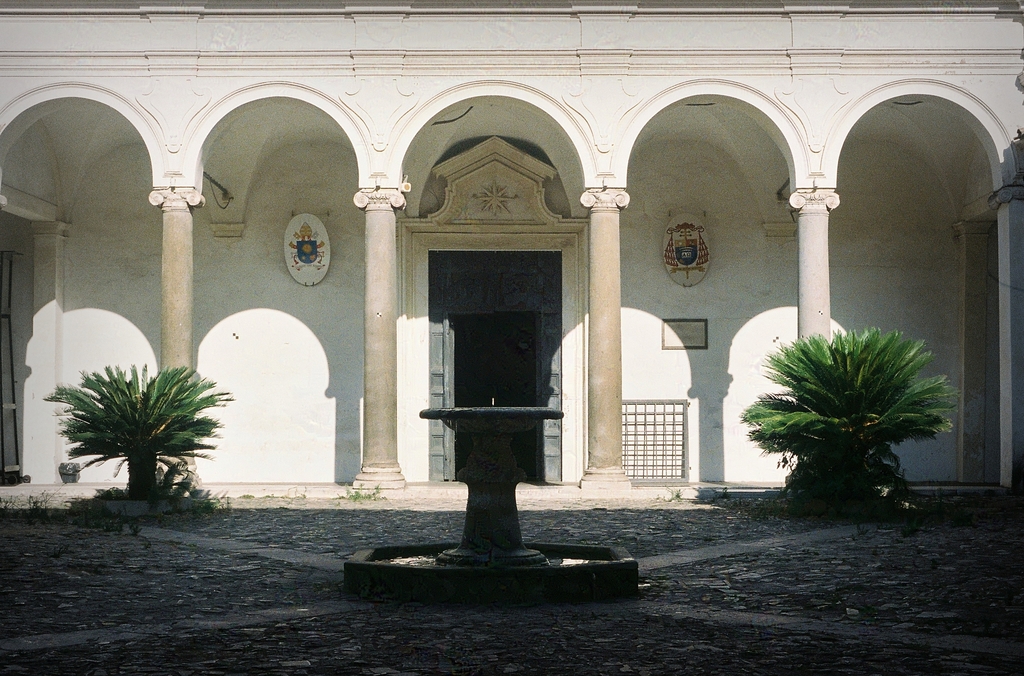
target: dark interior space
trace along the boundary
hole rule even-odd
[[[488,313],[450,315],[450,321],[454,336],[454,388],[455,406],[537,406],[537,342],[536,338],[537,314],[532,312],[494,312]],[[537,479],[538,434],[532,430],[515,435],[512,444],[517,463],[526,473],[529,479]],[[455,447],[456,472],[465,465],[471,448],[471,439],[456,434]]]

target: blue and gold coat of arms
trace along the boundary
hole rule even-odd
[[[317,217],[310,214],[300,214],[290,221],[285,233],[285,256],[289,271],[295,280],[304,285],[311,286],[321,281],[326,274],[329,263],[329,241],[323,224]]]

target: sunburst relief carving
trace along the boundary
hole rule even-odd
[[[493,178],[489,185],[485,185],[481,191],[473,194],[472,197],[479,201],[481,208],[493,215],[497,215],[501,213],[511,213],[508,204],[511,200],[516,199],[518,196],[510,191],[507,186],[501,186]]]

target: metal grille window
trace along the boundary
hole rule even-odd
[[[686,459],[686,415],[688,402],[684,400],[632,400],[623,402],[622,414],[623,436],[623,466],[628,477],[632,479],[685,479],[687,466]]]

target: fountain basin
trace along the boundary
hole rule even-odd
[[[544,554],[547,565],[515,566],[457,566],[440,564],[433,562],[442,552],[452,549],[456,543],[382,547],[358,551],[344,563],[344,587],[347,592],[375,600],[413,601],[428,603],[524,603],[597,601],[638,595],[638,563],[624,549],[613,547],[544,543],[524,543],[525,547]]]

